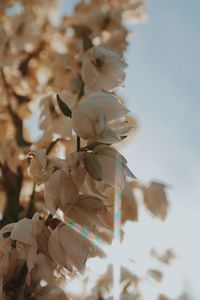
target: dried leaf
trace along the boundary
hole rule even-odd
[[[162,254],[160,255],[154,248],[152,249],[151,250],[151,256],[156,259],[165,264],[169,265],[175,257],[175,255],[173,251],[174,250],[168,249]]]
[[[132,221],[137,221],[138,217],[138,207],[136,199],[133,193],[133,190],[130,183],[126,181],[124,190],[122,192],[122,204],[121,219],[122,223],[124,223],[129,220]]]
[[[150,186],[146,187],[143,189],[144,195],[144,202],[148,210],[155,216],[156,216],[162,220],[163,220],[166,218],[168,210],[168,202],[166,194],[164,188],[165,187],[163,184],[155,182],[151,182]]]
[[[159,283],[162,281],[163,277],[162,271],[161,273],[159,270],[154,269],[150,269],[149,271],[148,269],[148,276],[152,278]]]

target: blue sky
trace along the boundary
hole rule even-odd
[[[162,1],[148,0],[149,12],[149,19],[147,24],[135,28],[136,33],[135,38],[131,39],[127,55],[127,60],[129,64],[127,75],[126,87],[123,93],[125,94],[130,108],[134,111],[138,118],[140,123],[140,131],[137,142],[139,144],[132,158],[134,163],[137,164],[142,160],[142,168],[138,167],[139,175],[145,178],[157,176],[174,186],[174,179],[178,185],[186,184],[188,181],[194,180],[193,184],[197,184],[195,188],[198,188],[198,182],[197,174],[200,166],[199,161],[200,139],[199,140],[200,120],[200,104],[199,100],[200,92],[200,86],[198,81],[200,73],[200,37],[199,32],[200,20],[198,17],[198,10],[200,6],[197,1],[174,1],[170,0],[166,1]],[[141,159],[135,161],[134,156],[139,155]],[[193,202],[199,200],[194,196]]]

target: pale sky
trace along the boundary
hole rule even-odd
[[[135,38],[131,38],[127,56],[128,67],[126,84],[123,93],[126,97],[129,108],[134,112],[140,122],[140,129],[131,147],[126,151],[131,168],[139,179],[147,181],[157,179],[167,183],[172,186],[169,195],[171,207],[167,222],[161,225],[158,221],[143,217],[134,231],[137,237],[139,229],[140,238],[136,241],[140,254],[144,243],[145,247],[156,242],[162,248],[167,245],[173,247],[178,255],[177,261],[166,274],[165,290],[172,299],[187,282],[186,290],[190,289],[194,300],[200,300],[200,282],[199,278],[200,262],[200,240],[199,236],[200,224],[200,141],[199,137],[200,125],[200,104],[199,100],[200,92],[199,78],[200,72],[200,18],[199,14],[200,4],[199,0],[148,0],[149,19],[146,24],[135,27]],[[147,287],[148,292],[152,294],[157,287]],[[132,249],[134,252],[134,239],[132,231],[133,242]]]

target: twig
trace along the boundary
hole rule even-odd
[[[57,142],[61,140],[59,138],[57,139],[56,140],[51,142],[47,148],[46,151],[47,156],[49,154],[50,154],[51,151],[57,143]]]
[[[34,213],[34,206],[35,190],[35,184],[34,184],[32,193],[29,201],[29,205],[27,211],[26,217],[28,218],[32,218],[32,217]]]
[[[81,148],[80,145],[81,147],[81,141],[79,136],[77,136],[77,152],[79,152]]]

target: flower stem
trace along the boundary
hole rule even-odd
[[[81,148],[81,141],[79,136],[77,136],[77,152],[79,152]]]

